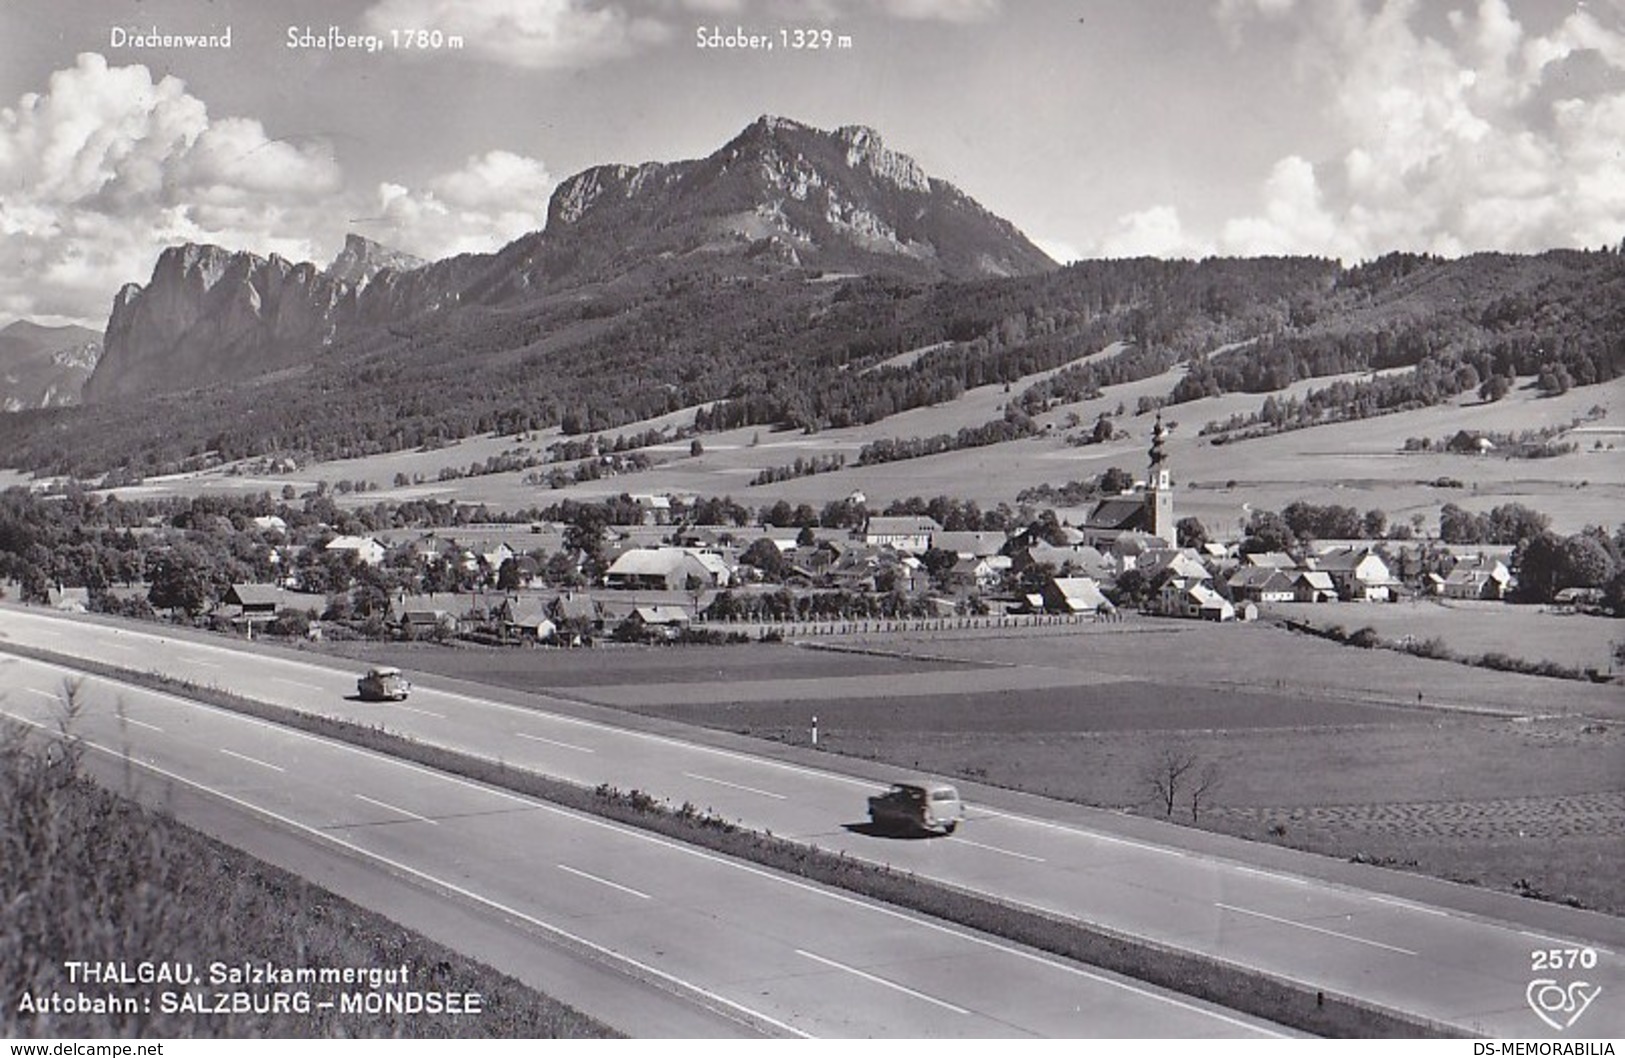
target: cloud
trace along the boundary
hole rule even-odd
[[[8,265],[0,274],[0,312],[100,326],[120,285],[145,279],[163,246],[190,239],[308,258],[323,206],[342,186],[342,172],[321,145],[298,145],[270,137],[258,120],[233,117],[211,119],[206,107],[174,76],[155,81],[145,66],[110,67],[100,54],[85,53],[69,68],[52,73],[45,93],[28,93],[0,112],[0,251]]]
[[[658,19],[628,13],[622,5],[589,4],[580,0],[378,0],[361,17],[366,29],[378,33],[411,28],[436,30],[462,38],[462,49],[435,55],[463,55],[527,69],[553,69],[585,67],[628,56],[644,47],[671,39],[674,30]]]
[[[1107,258],[1156,257],[1169,258],[1205,256],[1212,251],[1187,234],[1177,209],[1173,206],[1162,205],[1120,216],[1116,228],[1101,244],[1100,255]]]
[[[469,157],[461,168],[435,177],[417,191],[392,183],[379,184],[376,193],[376,238],[390,246],[429,259],[465,252],[489,252],[542,225],[553,180],[541,162],[500,149]]]
[[[1451,12],[1438,28],[1425,29],[1416,3],[1393,0],[1374,7],[1356,0],[1333,0],[1288,12],[1288,4],[1220,0],[1218,17],[1240,26],[1259,13],[1293,18],[1296,69],[1324,79],[1326,125],[1337,148],[1314,165],[1295,154],[1277,162],[1260,188],[1260,210],[1222,224],[1221,248],[1228,253],[1299,252],[1366,258],[1397,249],[1456,254],[1480,250],[1535,251],[1558,246],[1618,244],[1625,229],[1625,33],[1578,9],[1541,36],[1529,33],[1503,0],[1481,0],[1473,10]]]

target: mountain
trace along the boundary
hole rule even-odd
[[[30,408],[62,407],[79,403],[81,391],[102,353],[102,339],[96,332],[76,326],[48,327],[20,319],[0,331],[0,410],[12,412]]]
[[[473,254],[428,265],[353,235],[331,269],[207,245],[187,244],[163,251],[146,286],[128,283],[115,298],[105,337],[105,354],[83,389],[86,402],[97,403],[121,397],[239,381],[308,362],[322,354],[341,333],[356,333],[456,304],[459,292],[490,260]]]
[[[542,263],[550,278],[604,279],[658,257],[708,252],[760,257],[827,272],[888,273],[935,281],[1034,274],[1057,266],[1015,228],[947,182],[929,177],[911,157],[888,149],[874,129],[851,125],[830,133],[783,118],[764,115],[709,158],[694,161],[594,167],[561,183],[550,201]]]
[[[406,253],[394,250],[353,233],[347,236],[345,246],[325,271],[328,276],[346,283],[357,289],[364,287],[378,273],[388,270],[402,273],[416,270],[428,262]]]
[[[473,306],[498,307],[610,285],[635,293],[681,272],[765,276],[784,272],[886,275],[920,283],[1042,273],[1056,265],[1012,226],[948,183],[927,176],[915,160],[887,148],[875,131],[857,125],[827,132],[781,118],[762,117],[709,157],[700,160],[595,167],[562,182],[546,208],[546,229],[523,236],[494,254],[468,255],[428,264],[353,234],[328,269],[192,243],[163,251],[146,286],[128,284],[116,296],[106,332],[106,353],[83,392],[88,402],[244,380],[330,356],[350,338],[369,350],[411,331],[409,321]]]

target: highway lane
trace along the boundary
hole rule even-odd
[[[583,950],[785,1035],[934,1037],[1265,1036],[1275,1032],[1256,1021],[637,830],[169,695],[93,677],[84,680],[75,731],[95,748],[130,756],[146,779],[178,784],[235,808],[247,826],[268,826],[295,834],[315,849],[336,848],[419,882],[455,904],[474,904],[578,950]],[[57,691],[68,672],[55,666],[0,655],[0,713],[24,723],[54,727]]]
[[[1215,842],[1225,853],[1214,855],[973,804],[967,825],[953,838],[929,841],[885,840],[848,829],[863,818],[863,797],[879,787],[870,780],[549,711],[526,707],[420,684],[409,702],[396,706],[346,702],[354,687],[354,669],[232,649],[230,643],[159,643],[159,633],[0,612],[0,631],[19,640],[113,661],[136,654],[170,672],[209,684],[230,670],[230,689],[282,704],[385,726],[403,734],[587,784],[605,782],[714,810],[724,817],[1044,909],[1490,1035],[1551,1034],[1526,1001],[1535,949],[1591,947],[1602,962],[1589,976],[1614,995],[1625,988],[1618,947],[1590,934],[1599,919],[1578,913],[1565,917],[1561,931],[1530,931],[1510,915],[1505,922],[1249,863],[1244,842]],[[1587,1029],[1604,1033],[1625,1031],[1625,1007],[1588,1012]]]

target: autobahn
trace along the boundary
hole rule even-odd
[[[1104,818],[1049,811],[1034,801],[970,803],[968,824],[951,839],[891,842],[854,829],[866,793],[880,788],[875,778],[840,771],[841,761],[784,761],[700,734],[682,737],[603,721],[546,696],[502,694],[422,682],[409,702],[392,705],[353,703],[354,669],[329,662],[237,648],[235,644],[86,621],[66,621],[11,609],[0,612],[0,632],[13,642],[226,686],[240,694],[303,710],[380,725],[409,737],[585,784],[608,783],[703,807],[753,827],[905,869],[999,898],[1154,941],[1468,1031],[1493,1036],[1552,1035],[1529,1000],[1540,974],[1534,952],[1575,949],[1595,953],[1586,983],[1614,995],[1625,985],[1620,958],[1620,922],[1609,917],[1503,901],[1372,873],[1355,882],[1328,874],[1316,857],[1273,855],[1267,864],[1243,842],[1153,828],[1125,829]],[[1616,1035],[1625,1029],[1625,1008],[1600,1006],[1585,1013],[1586,1034]]]
[[[1274,1036],[1281,1031],[1252,1019],[670,840],[371,752],[156,691],[91,676],[79,679],[73,732],[90,750],[135,772],[142,798],[173,804],[177,793],[199,795],[234,812],[229,841],[261,828],[297,837],[305,847],[289,864],[299,873],[321,877],[318,861],[336,852],[433,893],[443,902],[493,915],[532,937],[540,959],[571,953],[602,981],[609,966],[624,978],[613,1000],[593,1012],[616,1026],[674,1036],[673,1024],[699,1034],[869,1037]],[[49,731],[58,723],[60,689],[73,670],[0,654],[0,716]],[[711,1021],[681,1015],[667,1022],[673,996],[710,1013]],[[105,951],[85,958],[115,960],[137,954]],[[484,958],[481,944],[466,953]]]

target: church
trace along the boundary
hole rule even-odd
[[[1171,548],[1177,546],[1171,474],[1166,449],[1168,433],[1159,413],[1155,423],[1149,455],[1149,469],[1143,486],[1117,496],[1108,497],[1099,502],[1079,529],[1083,537],[1081,543],[1103,550],[1127,548],[1141,550]]]

